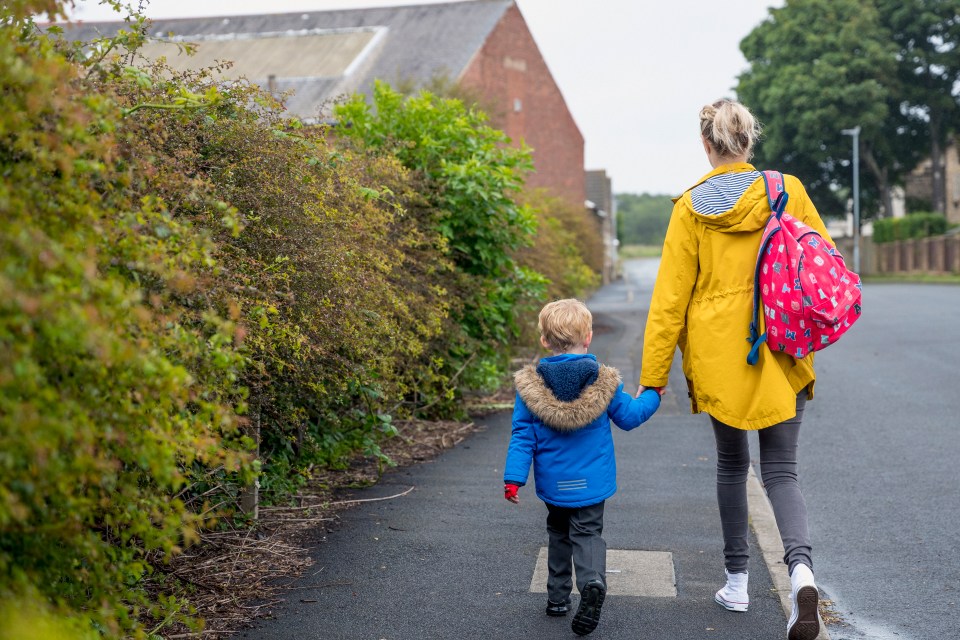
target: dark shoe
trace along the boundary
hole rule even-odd
[[[605,598],[606,588],[600,580],[592,580],[585,585],[581,595],[580,603],[571,625],[573,631],[578,635],[587,635],[594,631],[599,623],[602,605]]]
[[[556,617],[561,617],[566,615],[569,611],[569,601],[558,603],[551,601],[549,599],[545,611],[547,616]]]

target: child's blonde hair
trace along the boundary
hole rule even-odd
[[[562,299],[550,303],[543,307],[539,315],[538,326],[541,335],[551,350],[558,352],[565,352],[576,346],[585,343],[592,330],[592,315],[584,303],[576,299]]]

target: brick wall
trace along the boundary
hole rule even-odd
[[[960,274],[960,235],[949,235],[889,242],[875,245],[876,256],[874,260],[877,274]]]
[[[507,10],[461,78],[461,86],[480,95],[482,105],[489,110],[494,125],[504,130],[517,143],[522,140],[533,149],[535,171],[528,179],[528,187],[548,189],[552,194],[563,198],[575,206],[582,207],[585,199],[584,140],[516,4]]]

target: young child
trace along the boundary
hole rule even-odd
[[[588,351],[592,338],[592,315],[583,303],[572,298],[548,303],[539,314],[540,343],[555,355],[541,359],[537,366],[529,365],[514,375],[517,389],[511,438],[504,471],[505,499],[518,504],[517,489],[525,484],[532,462],[537,495],[547,506],[548,547],[547,616],[564,616],[569,610],[574,565],[581,598],[571,626],[576,635],[587,635],[597,627],[606,593],[605,568],[606,544],[602,537],[604,501],[616,492],[616,466],[610,422],[627,431],[647,421],[660,406],[660,390],[651,388],[634,398],[624,392],[618,370],[600,364]]]

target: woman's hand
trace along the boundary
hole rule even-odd
[[[665,387],[646,387],[640,384],[636,393],[635,398],[639,398],[640,396],[645,390],[650,389],[655,390],[659,396],[663,396],[665,392]]]

